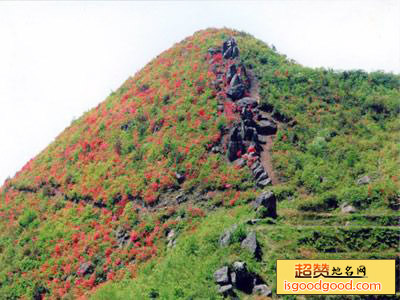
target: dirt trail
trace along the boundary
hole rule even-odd
[[[262,144],[262,151],[260,154],[260,159],[261,163],[271,179],[273,185],[279,184],[279,179],[273,168],[271,151],[274,141],[276,134],[272,135],[268,135],[266,138],[267,141],[266,144]],[[260,103],[259,86],[257,78],[251,70],[247,70],[251,85],[249,92],[251,97],[255,99]],[[272,120],[276,123],[279,131],[281,124],[277,120],[273,119],[269,113],[263,112],[262,111],[262,115],[266,116],[267,118]]]

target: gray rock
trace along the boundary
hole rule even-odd
[[[232,87],[236,86],[243,83],[242,82],[242,81],[239,74],[235,74],[231,80],[230,83],[230,87]]]
[[[240,158],[234,161],[234,165],[239,167],[241,168],[245,166],[246,164],[246,160],[242,158]]]
[[[353,213],[357,212],[357,209],[353,206],[349,204],[345,203],[343,203],[340,207],[342,213]]]
[[[229,284],[228,266],[225,266],[221,268],[214,272],[214,278],[215,282],[221,285],[228,284]]]
[[[276,124],[271,121],[267,120],[262,120],[257,123],[257,131],[259,135],[271,135],[276,133],[277,129],[277,128]]]
[[[239,56],[239,48],[236,46],[235,45],[232,49],[232,51],[231,58],[233,59]]]
[[[188,199],[187,195],[186,195],[182,193],[178,195],[177,195],[175,199],[176,199],[177,203],[180,204],[187,201]]]
[[[260,175],[264,172],[264,168],[261,164],[259,167],[253,170],[253,174],[256,179],[260,177]]]
[[[364,176],[358,179],[357,182],[358,185],[369,184],[371,182],[371,178],[370,177],[366,175],[367,176]]]
[[[230,284],[226,285],[224,285],[219,287],[218,289],[218,293],[223,294],[225,296],[227,296],[229,294],[233,291],[233,286]]]
[[[77,271],[77,275],[80,276],[84,276],[93,272],[94,270],[94,268],[91,262],[86,262],[82,264],[81,264]]]
[[[264,284],[259,284],[261,285],[255,285],[252,292],[253,294],[267,297],[271,295],[272,293],[272,292],[268,287],[268,286]]]
[[[243,97],[243,96],[245,92],[245,86],[242,84],[237,84],[239,85],[231,86],[230,86],[226,93],[229,98],[235,101]]]
[[[237,72],[237,69],[236,64],[231,64],[226,74],[226,78],[227,82],[231,82],[232,79]]]
[[[270,191],[266,191],[264,192],[263,192],[257,197],[253,203],[253,207],[257,209],[261,208],[259,207],[264,207],[265,209],[264,213],[262,217],[268,217],[275,218],[277,217],[276,204],[276,198],[274,194]]]
[[[245,262],[237,261],[233,263],[232,268],[235,274],[235,282],[232,281],[232,282],[236,288],[247,293],[251,293],[253,288],[255,279],[253,274],[248,271],[247,267]]]
[[[267,142],[267,136],[263,135],[258,135],[258,139],[259,143],[264,144],[268,143]]]
[[[175,172],[175,176],[178,182],[178,183],[182,184],[185,179],[185,175],[177,172]]]
[[[220,147],[218,146],[213,146],[211,150],[213,153],[220,153],[221,151]]]
[[[257,186],[261,188],[263,188],[271,184],[272,180],[269,178],[258,182],[257,181]]]
[[[252,254],[255,255],[257,254],[258,246],[255,232],[250,232],[242,242],[241,244],[241,248],[246,249]]]
[[[268,179],[268,175],[264,170],[263,173],[261,173],[257,179],[257,183],[258,182]]]
[[[239,106],[248,106],[253,108],[257,107],[258,103],[256,99],[254,98],[248,97],[244,97],[236,102],[236,105]]]
[[[221,247],[225,247],[229,245],[230,244],[233,232],[237,229],[238,225],[236,224],[229,229],[225,231],[224,232],[220,237],[219,240],[219,244]]]
[[[261,166],[260,160],[259,162],[258,160],[254,162],[250,167],[251,170],[253,171],[259,167]]]
[[[262,219],[248,219],[246,223],[250,225],[254,225],[262,221]]]
[[[174,229],[171,229],[168,234],[167,236],[167,240],[169,240],[174,239],[174,238],[176,234]]]

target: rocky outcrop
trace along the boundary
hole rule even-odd
[[[242,167],[247,164],[252,170],[255,181],[257,187],[263,188],[271,184],[271,179],[261,163],[260,158],[263,146],[267,141],[264,136],[276,134],[277,130],[277,126],[273,120],[260,113],[258,100],[249,96],[251,87],[250,80],[246,68],[240,61],[239,54],[239,50],[235,39],[231,37],[224,42],[220,51],[216,48],[210,48],[208,52],[212,56],[222,53],[224,60],[216,62],[212,59],[210,60],[212,64],[211,69],[216,75],[217,79],[212,84],[221,97],[218,106],[218,111],[224,111],[224,103],[231,102],[234,112],[238,118],[228,131],[226,142],[227,155],[228,159],[236,165]],[[212,151],[216,153],[221,151]]]
[[[226,297],[227,296],[235,296],[235,289],[247,294],[251,294],[265,296],[271,296],[271,291],[260,276],[248,270],[246,262],[240,261],[236,261],[232,263],[234,264],[224,266],[217,270],[214,274],[214,280],[218,285],[218,292]]]
[[[275,218],[277,217],[276,204],[276,198],[274,194],[270,191],[265,191],[258,196],[252,204],[254,208],[258,211],[260,211],[260,217],[263,218],[269,217],[271,218]]]

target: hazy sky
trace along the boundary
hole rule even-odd
[[[349,1],[262,1],[134,2],[0,2],[0,185],[7,176],[13,176],[24,164],[47,146],[72,120],[105,99],[110,92],[117,89],[128,76],[132,75],[162,51],[198,30],[210,27],[228,27],[245,31],[266,42],[275,45],[278,51],[306,66],[340,69],[384,70],[400,73],[400,1]]]

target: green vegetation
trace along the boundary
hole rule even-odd
[[[395,258],[398,251],[399,165],[400,93],[400,76],[381,72],[337,71],[304,67],[290,60],[248,34],[226,29],[207,29],[194,34],[157,57],[104,101],[75,121],[51,144],[0,189],[0,299],[38,298],[42,295],[54,299],[75,299],[81,297],[101,299],[220,299],[213,278],[214,271],[223,265],[241,259],[275,291],[275,261],[279,258]],[[211,152],[212,145],[221,139],[221,132],[230,122],[226,115],[217,113],[217,94],[210,83],[216,78],[209,68],[207,49],[220,46],[229,35],[236,37],[242,63],[258,77],[262,107],[280,123],[272,150],[274,168],[279,173],[280,183],[271,188],[278,201],[278,219],[266,219],[250,226],[247,221],[259,217],[249,204],[262,190],[255,188],[249,168],[236,168],[227,162],[225,155]],[[261,260],[257,261],[239,245],[249,231],[255,231],[261,248]],[[218,245],[220,235],[234,224],[238,225],[232,236],[232,243],[225,248]],[[168,236],[173,229],[176,246],[172,247]],[[345,213],[342,208],[351,205],[354,213]],[[357,183],[363,176],[368,176],[365,183]],[[252,299],[250,295],[238,294],[241,298]],[[178,174],[185,175],[181,182]]]

